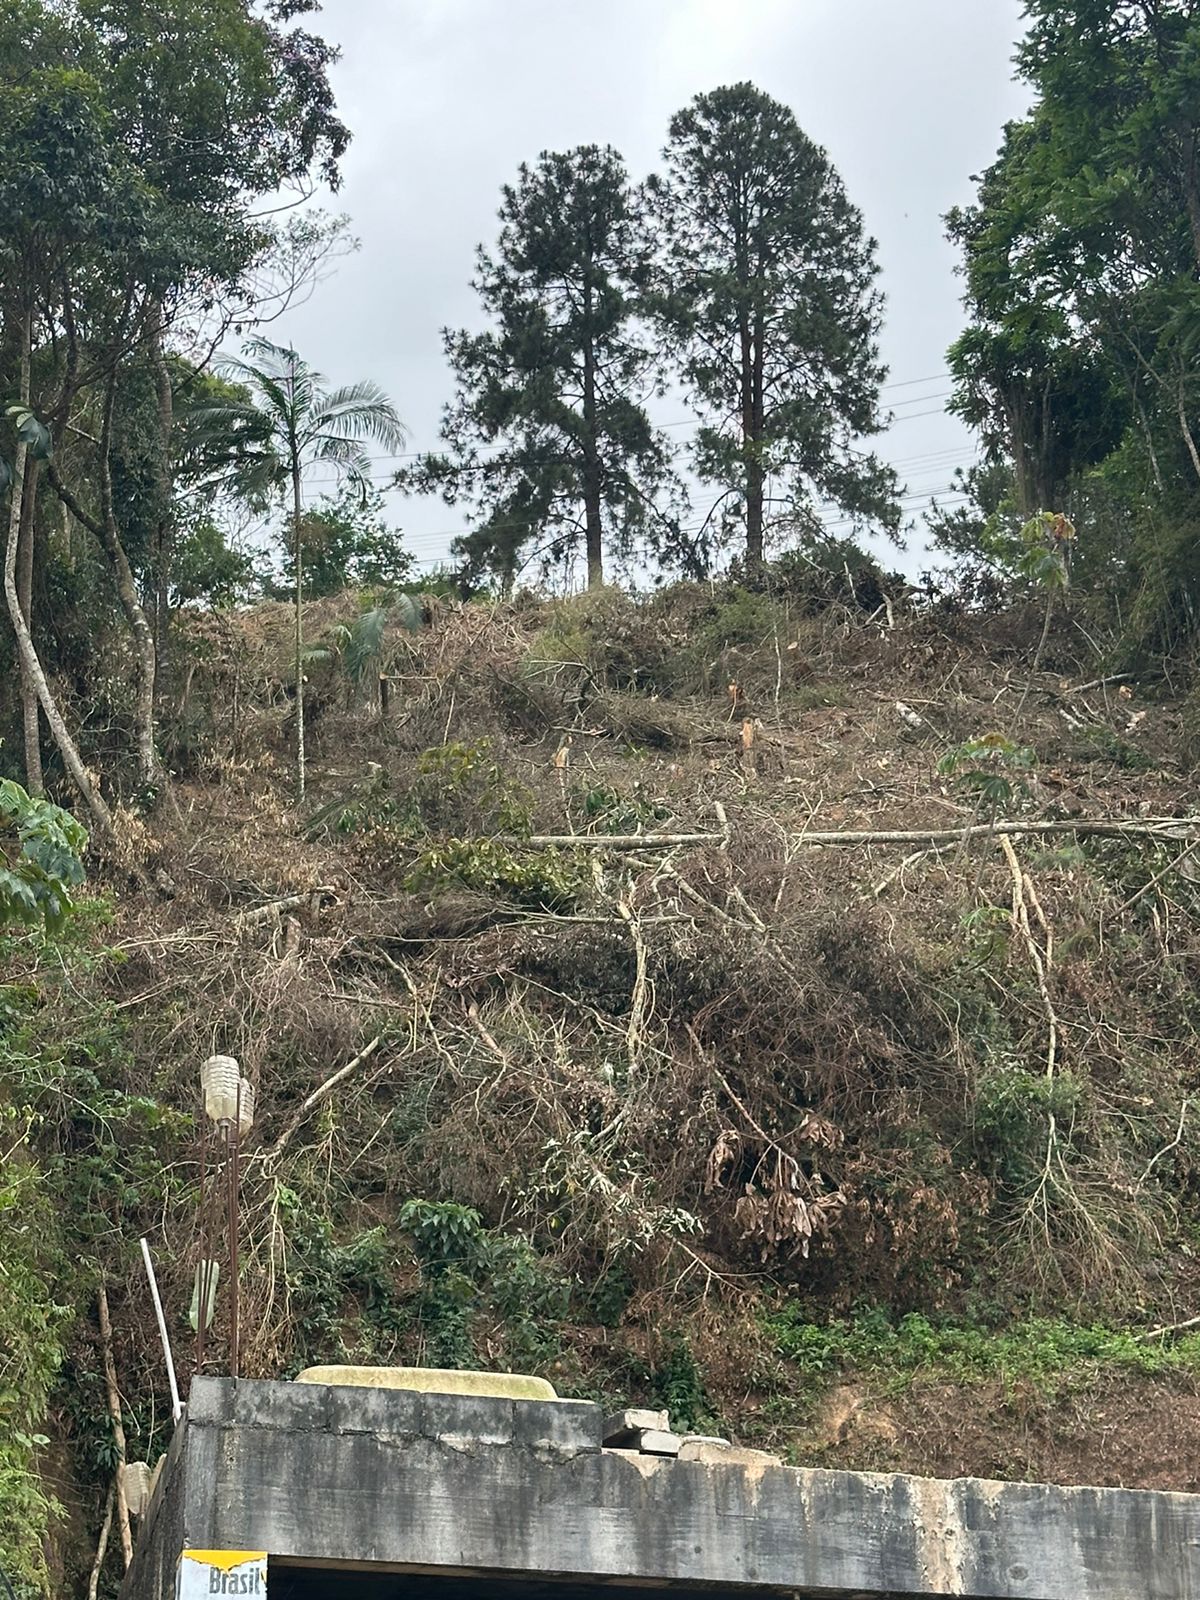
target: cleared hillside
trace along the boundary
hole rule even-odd
[[[136,1238],[151,1235],[183,1364],[196,1242],[198,1063],[213,1052],[235,1054],[258,1089],[259,1117],[243,1161],[242,1371],[280,1376],[329,1359],[501,1367],[544,1373],[565,1393],[667,1404],[678,1419],[819,1464],[1200,1489],[1200,1334],[1183,1327],[1200,1309],[1196,1034],[1200,909],[1184,710],[1167,680],[1106,679],[1085,625],[1063,614],[1036,665],[1041,611],[983,617],[905,602],[866,569],[837,579],[782,575],[769,593],[722,585],[489,606],[438,601],[415,634],[379,618],[365,666],[341,632],[362,610],[350,595],[311,608],[310,796],[302,817],[290,805],[286,608],[187,620],[168,702],[175,809],[126,825],[133,878],[96,879],[69,930],[48,944],[27,934],[5,941],[6,1114],[29,1131],[18,1209],[0,1215],[24,1302],[5,1338],[50,1392],[49,1446],[6,1457],[14,1474],[33,1459],[66,1509],[54,1560],[71,1572],[91,1557],[112,1461],[94,1318],[98,1277],[106,1275],[131,1456],[159,1451],[170,1415]],[[32,1498],[9,1519],[28,1543],[42,1514]],[[226,1359],[220,1318],[209,1369]]]

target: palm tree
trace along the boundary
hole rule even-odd
[[[205,422],[259,440],[240,460],[237,477],[243,491],[285,496],[290,488],[292,549],[295,572],[295,659],[297,747],[297,799],[303,803],[306,785],[303,655],[303,472],[315,463],[330,465],[351,484],[365,489],[370,480],[370,460],[364,444],[368,439],[396,451],[407,436],[391,402],[377,385],[367,381],[327,391],[325,379],[291,350],[257,337],[243,346],[244,359],[224,362],[225,370],[250,391],[244,400],[232,399],[201,407]]]

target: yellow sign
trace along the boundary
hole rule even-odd
[[[265,1600],[267,1589],[267,1553],[262,1551],[188,1550],[182,1553],[178,1574],[177,1600],[210,1600],[219,1596],[247,1596]]]

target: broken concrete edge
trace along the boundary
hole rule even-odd
[[[627,1408],[605,1417],[601,1434],[606,1447],[619,1447],[627,1442],[636,1441],[637,1436],[647,1430],[669,1431],[669,1417],[667,1411],[644,1408]]]
[[[188,1423],[200,1426],[231,1426],[339,1434],[359,1433],[417,1439],[440,1439],[456,1446],[516,1445],[568,1454],[599,1451],[602,1446],[603,1412],[594,1402],[562,1399],[517,1399],[462,1393],[308,1383],[301,1385],[260,1380],[194,1379],[186,1412]]]
[[[144,1522],[152,1520],[188,1426],[231,1426],[340,1434],[365,1434],[394,1439],[420,1439],[460,1448],[463,1443],[490,1448],[512,1446],[634,1457],[638,1452],[606,1443],[604,1414],[595,1402],[580,1400],[512,1400],[483,1396],[310,1384],[298,1386],[282,1381],[199,1377],[195,1380]],[[702,1435],[675,1435],[664,1429],[662,1461],[783,1471],[803,1478],[854,1479],[879,1490],[901,1483],[945,1489],[961,1485],[978,1489],[990,1501],[1003,1491],[1032,1490],[1068,1495],[1115,1493],[1169,1498],[1173,1491],[1131,1490],[1089,1485],[1049,1485],[1032,1480],[975,1478],[935,1479],[912,1474],[857,1472],[790,1464],[769,1453]],[[1200,1514],[1200,1496],[1181,1494],[1174,1496],[1195,1505]]]

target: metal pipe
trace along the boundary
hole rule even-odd
[[[155,1311],[167,1370],[172,1403],[173,1423],[178,1423],[183,1411],[180,1399],[169,1337],[147,1239],[143,1236],[140,1241],[145,1267]]]

